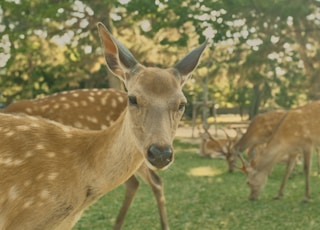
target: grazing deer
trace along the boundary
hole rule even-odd
[[[287,111],[283,110],[275,110],[267,113],[259,114],[254,117],[245,133],[234,146],[232,152],[239,154],[248,149],[248,158],[254,162],[259,160],[263,161],[264,157],[261,153],[265,147],[266,144],[270,139],[276,127],[280,124],[281,120],[285,115]],[[283,194],[284,187],[295,164],[296,160],[296,156],[292,156],[294,157],[290,157],[286,160],[287,164],[285,173],[277,195],[274,199],[279,199]],[[285,157],[287,158],[287,154]]]
[[[238,137],[238,131],[236,137],[230,137],[224,129],[223,130],[225,134],[226,138],[220,138],[218,139],[213,137],[207,129],[206,128],[204,132],[199,132],[199,135],[201,139],[200,146],[199,155],[202,157],[219,158],[223,158],[226,160],[228,167],[228,171],[233,173],[234,169],[234,161],[235,163],[234,156],[235,156],[232,152],[233,144],[237,141]]]
[[[273,132],[282,119],[287,112],[284,110],[278,110],[260,114],[256,115],[249,125],[244,135],[237,141],[233,147],[233,151],[234,151],[238,154],[249,148],[248,155],[249,159],[253,159],[255,155],[257,146],[268,142],[271,137]]]
[[[283,153],[289,154],[291,159],[295,159],[296,155],[302,152],[304,156],[304,168],[306,184],[305,191],[305,201],[309,200],[310,194],[309,181],[310,165],[312,148],[318,146],[320,143],[320,119],[319,115],[320,111],[320,102],[313,102],[302,107],[288,111],[281,121],[281,122],[274,131],[263,153],[263,160],[257,160],[255,165],[244,164],[243,170],[247,172],[247,183],[251,189],[249,199],[256,200],[261,192],[273,167],[281,158]],[[279,196],[283,195],[279,191]]]
[[[32,100],[26,100],[13,103],[0,111],[6,113],[24,113],[29,115],[38,116],[59,122],[63,124],[83,129],[94,130],[106,129],[118,118],[127,106],[127,95],[125,92],[113,89],[83,89],[81,90],[76,90],[63,92],[51,95],[40,99]],[[144,179],[152,189],[157,201],[160,217],[162,229],[169,229],[166,212],[164,193],[161,178],[155,173],[147,168],[144,163],[138,170],[138,174]],[[139,182],[133,174],[125,183],[126,190],[124,202],[114,225],[114,229],[121,229],[125,216],[139,186]]]
[[[121,115],[108,129],[96,131],[81,130],[60,124],[46,119],[25,115],[0,114],[0,186],[1,190],[0,201],[0,230],[17,229],[32,230],[36,229],[57,230],[71,229],[80,217],[83,211],[103,195],[126,181],[144,162],[150,170],[166,169],[172,163],[174,158],[172,144],[174,136],[185,107],[186,99],[182,91],[182,87],[197,65],[206,43],[193,50],[188,54],[172,68],[164,69],[146,67],[138,63],[131,53],[109,33],[102,23],[98,23],[98,28],[108,68],[120,79],[124,82],[128,92],[128,106]]]

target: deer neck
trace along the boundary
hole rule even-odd
[[[138,150],[128,130],[130,129],[128,125],[127,113],[125,111],[109,129],[97,132],[97,135],[93,141],[88,152],[92,155],[86,155],[86,167],[89,168],[88,172],[94,172],[91,177],[88,178],[88,185],[95,187],[103,194],[123,183],[140,167],[143,162],[143,155]]]
[[[271,171],[274,166],[278,161],[282,154],[280,145],[270,145],[270,143],[269,142],[269,146],[267,146],[262,154],[260,155],[258,161],[257,159],[256,169],[259,173],[264,174],[267,176]]]

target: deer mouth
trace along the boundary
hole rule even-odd
[[[147,151],[147,160],[150,164],[152,168],[153,169],[160,170],[168,167],[173,161],[173,150],[171,146],[167,145],[162,146],[156,145],[154,144],[149,147]]]

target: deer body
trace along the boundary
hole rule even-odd
[[[250,149],[251,154],[249,154],[249,158],[253,158],[253,154],[254,150],[257,146],[268,142],[271,137],[273,132],[282,119],[287,112],[283,110],[277,110],[271,112],[260,114],[254,117],[248,128],[246,132],[239,140],[234,146],[234,150],[239,153],[247,149]]]
[[[127,95],[125,92],[113,89],[81,89],[57,93],[40,99],[19,101],[11,104],[0,111],[4,113],[24,113],[29,115],[38,116],[59,122],[63,124],[83,129],[96,130],[105,129],[111,125],[121,114],[127,106]],[[167,219],[164,193],[161,178],[155,173],[150,170],[143,163],[137,173],[148,183],[155,195],[158,205],[162,228],[169,229],[169,225]],[[139,182],[133,174],[125,183],[126,189],[125,199],[113,229],[121,229],[124,222],[124,218],[139,186]]]
[[[224,139],[217,139],[213,138],[206,133],[202,133],[200,134],[201,140],[199,152],[199,155],[202,157],[217,158],[225,158],[224,152],[227,150],[223,147],[228,144],[227,143],[228,140]]]
[[[232,148],[234,144],[234,142],[236,142],[238,138],[238,131],[235,137],[230,137],[224,128],[223,131],[225,133],[226,139],[219,138],[219,139],[213,137],[207,129],[202,133],[200,132],[201,141],[200,146],[200,156],[209,156],[213,158],[221,157],[225,159],[227,163],[229,172],[233,172],[234,170],[234,166],[235,158],[233,153],[232,152]]]
[[[2,189],[1,204],[1,217],[2,229],[21,229],[21,225],[25,229],[63,229],[65,225],[67,230],[75,223],[83,210],[104,194],[127,180],[143,161],[142,154],[135,154],[138,150],[132,147],[132,142],[125,145],[112,145],[128,135],[125,125],[119,129],[116,125],[112,127],[107,132],[84,131],[67,127],[45,120],[24,116],[1,115],[1,123],[9,126],[1,125],[1,130],[4,136],[1,142],[2,146],[10,142],[10,146],[2,147],[0,175],[8,175],[0,180],[0,185]],[[119,170],[119,161],[126,170]],[[124,116],[119,119],[118,124],[122,124]],[[127,155],[116,154],[120,152],[127,153]],[[57,149],[57,144],[64,147]],[[108,149],[108,156],[106,157],[106,149]],[[34,220],[39,221],[35,226]],[[70,146],[70,139],[74,140]]]
[[[248,149],[248,155],[249,159],[255,162],[260,161],[264,161],[266,156],[261,154],[266,146],[266,144],[271,138],[273,133],[281,122],[287,112],[288,111],[282,110],[273,111],[257,115],[252,121],[249,126],[246,132],[239,141],[235,144],[234,149],[237,153],[242,152],[246,149]],[[286,170],[279,189],[278,193],[275,198],[278,199],[283,195],[283,191],[290,174],[294,167],[297,159],[297,155],[295,154],[291,155],[286,151],[278,154],[282,157],[277,161],[283,161],[287,163]],[[257,157],[257,152],[260,153]]]
[[[15,102],[0,110],[0,112],[7,113],[24,113],[30,115],[42,117],[70,126],[82,129],[93,130],[98,130],[105,129],[111,125],[120,115],[125,109],[127,105],[127,94],[119,90],[111,89],[82,89],[80,90],[75,90],[58,93],[42,98],[31,100],[26,100]]]
[[[309,186],[309,176],[312,147],[317,147],[320,143],[320,119],[319,115],[320,111],[320,102],[313,102],[302,107],[288,111],[277,128],[275,130],[265,149],[263,160],[257,161],[255,166],[248,169],[248,184],[251,190],[249,198],[253,200],[258,198],[267,180],[268,175],[273,167],[275,163],[277,163],[281,157],[281,153],[286,153],[290,155],[290,158],[294,159],[298,153],[304,153],[304,168],[306,180],[306,190],[305,199],[308,200],[310,195]]]
[[[206,43],[193,50],[172,68],[165,69],[144,67],[135,60],[132,54],[99,23],[98,28],[108,68],[120,79],[124,82],[128,91],[128,106],[116,122],[107,129],[99,131],[90,131],[77,129],[44,119],[23,115],[0,114],[0,186],[1,190],[0,201],[0,230],[23,229],[27,230],[42,229],[71,229],[86,208],[104,194],[114,188],[123,183],[144,163],[152,170],[166,169],[173,161],[173,151],[172,144],[176,129],[183,113],[186,100],[182,92],[182,86],[189,77],[196,66],[205,47]]]

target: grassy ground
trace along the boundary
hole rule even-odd
[[[316,172],[316,167],[313,165],[311,181],[311,193],[312,199],[307,203],[301,203],[304,193],[304,177],[301,166],[298,166],[296,171],[288,182],[285,191],[285,196],[280,200],[272,200],[273,196],[277,193],[284,170],[284,165],[280,164],[275,167],[259,200],[254,202],[247,201],[249,190],[246,184],[246,177],[242,172],[236,172],[232,174],[227,172],[224,160],[199,158],[196,153],[198,146],[175,141],[176,155],[174,164],[167,170],[159,173],[164,182],[169,222],[172,230],[202,230],[229,229],[264,230],[276,229],[305,230],[320,229],[320,178]],[[86,211],[74,229],[78,230],[82,229],[99,230],[111,229],[123,199],[124,191],[124,185],[106,195]],[[124,230],[161,229],[157,207],[152,192],[146,184],[142,182],[134,201],[125,220]]]

